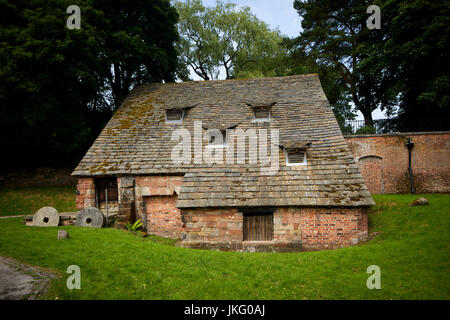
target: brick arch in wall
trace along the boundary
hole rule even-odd
[[[379,194],[384,193],[384,186],[383,165],[383,161],[382,157],[374,155],[362,156],[364,157],[359,158],[358,163],[359,170],[365,181],[367,187],[372,194]]]

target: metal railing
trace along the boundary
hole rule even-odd
[[[373,127],[366,128],[364,120],[347,120],[340,125],[343,134],[363,134],[372,133],[381,134],[385,133],[406,132],[417,131],[415,132],[430,131],[445,131],[450,130],[450,122],[448,117],[424,117],[409,118],[405,121],[398,118],[390,118],[373,120]]]
[[[371,133],[381,134],[382,133],[389,133],[396,132],[397,126],[397,122],[393,119],[380,119],[376,120],[373,120],[373,124],[374,132]],[[345,134],[356,134],[360,129],[365,127],[365,120],[346,120],[343,128],[341,128]],[[370,133],[370,132],[361,132],[364,133]]]

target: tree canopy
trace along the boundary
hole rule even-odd
[[[295,46],[295,42],[285,37],[277,30],[271,30],[267,24],[261,21],[251,13],[249,7],[242,7],[238,9],[236,4],[218,1],[214,7],[205,7],[200,0],[188,0],[184,2],[177,2],[176,7],[180,15],[179,27],[180,39],[179,48],[181,63],[189,67],[201,78],[205,80],[215,79],[219,78],[220,68],[223,68],[226,78],[247,78],[285,76],[308,73],[319,73],[324,90],[340,122],[343,122],[345,118],[351,118],[355,115],[350,111],[349,99],[345,92],[345,86],[334,66],[320,65],[313,59],[305,55],[304,51]]]
[[[368,74],[359,70],[362,58],[362,48],[370,32],[376,32],[380,30],[369,30],[366,26],[367,15],[365,10],[369,5],[369,1],[353,0],[316,0],[304,2],[296,0],[293,5],[303,19],[301,24],[304,29],[298,39],[298,44],[307,54],[321,65],[335,68],[347,84],[349,93],[355,106],[363,115],[367,125],[372,125],[372,111],[378,107],[380,103],[373,94],[371,84],[376,81],[377,74]]]
[[[0,0],[0,125],[1,129],[0,146],[8,155],[6,168],[49,165],[58,166],[74,166],[96,137],[115,108],[119,106],[131,88],[137,84],[147,82],[174,81],[177,64],[177,53],[174,45],[178,37],[176,28],[177,13],[168,0],[155,0],[125,1],[87,0],[77,1],[81,11],[81,29],[68,30],[65,23],[69,16],[66,12],[67,7],[73,3],[67,0]]]
[[[188,66],[201,78],[205,80],[217,79],[222,67],[227,79],[234,77],[237,70],[245,70],[246,66],[259,59],[275,56],[280,49],[282,38],[279,32],[270,29],[267,24],[260,20],[250,12],[250,8],[246,7],[237,8],[236,4],[218,1],[214,7],[205,7],[200,0],[189,0],[175,3],[180,16],[179,29],[180,38],[179,47],[180,57],[183,63]]]
[[[307,56],[315,60],[318,64],[335,68],[344,80],[355,107],[363,114],[367,126],[373,124],[372,111],[379,107],[391,116],[398,114],[397,130],[405,131],[443,129],[450,129],[450,123],[444,119],[448,119],[449,101],[449,65],[448,56],[450,25],[450,7],[447,1],[417,0],[402,1],[392,0],[363,1],[359,0],[314,0],[304,1],[296,0],[293,5],[303,19],[301,23],[304,30],[296,40],[298,50],[303,50]],[[369,16],[366,11],[369,5],[378,5],[381,9],[381,29],[370,30],[365,24]]]
[[[398,106],[397,129],[403,131],[450,130],[450,59],[448,53],[450,49],[450,6],[448,1],[416,0],[414,1],[382,1],[382,10],[385,23],[383,44],[383,63],[387,72],[384,73],[382,89],[386,92],[392,92],[398,95]],[[389,107],[388,112],[392,114],[395,110]]]
[[[134,86],[149,82],[171,82],[177,79],[188,80],[190,67],[202,80],[217,79],[222,70],[226,78],[244,78],[289,75],[314,72],[319,74],[324,91],[339,121],[354,118],[352,105],[363,114],[367,125],[372,125],[372,111],[379,107],[397,120],[396,131],[449,130],[450,78],[449,62],[450,8],[447,1],[419,0],[322,0],[294,1],[294,7],[302,18],[303,31],[298,38],[288,39],[252,14],[249,8],[218,0],[214,7],[205,7],[200,0],[188,0],[171,4],[170,0],[139,0],[133,1],[81,0],[76,3],[81,9],[81,29],[67,29],[66,22],[68,16],[66,9],[74,3],[68,0],[0,0],[0,146],[5,153],[6,169],[33,166],[74,166],[91,144],[113,112],[119,106]],[[367,7],[374,4],[381,8],[381,29],[371,30],[366,27]]]

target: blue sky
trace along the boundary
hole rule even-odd
[[[293,0],[224,0],[224,2],[230,2],[238,4],[240,6],[246,6],[250,7],[252,13],[260,19],[265,22],[273,29],[278,28],[282,34],[291,37],[297,37],[302,30],[301,25],[301,18],[293,7]],[[372,113],[373,118],[376,119],[386,118],[386,116],[378,109]],[[206,6],[214,6],[217,0],[203,0],[203,4]],[[362,114],[358,111],[357,119],[362,121],[363,117]],[[194,80],[198,80],[201,78],[197,77],[192,71],[191,76]]]

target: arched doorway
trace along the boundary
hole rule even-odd
[[[358,162],[359,170],[365,181],[366,185],[371,193],[375,194],[379,194],[384,193],[383,168],[383,161],[381,157],[377,156],[370,155],[370,156],[361,157]]]

